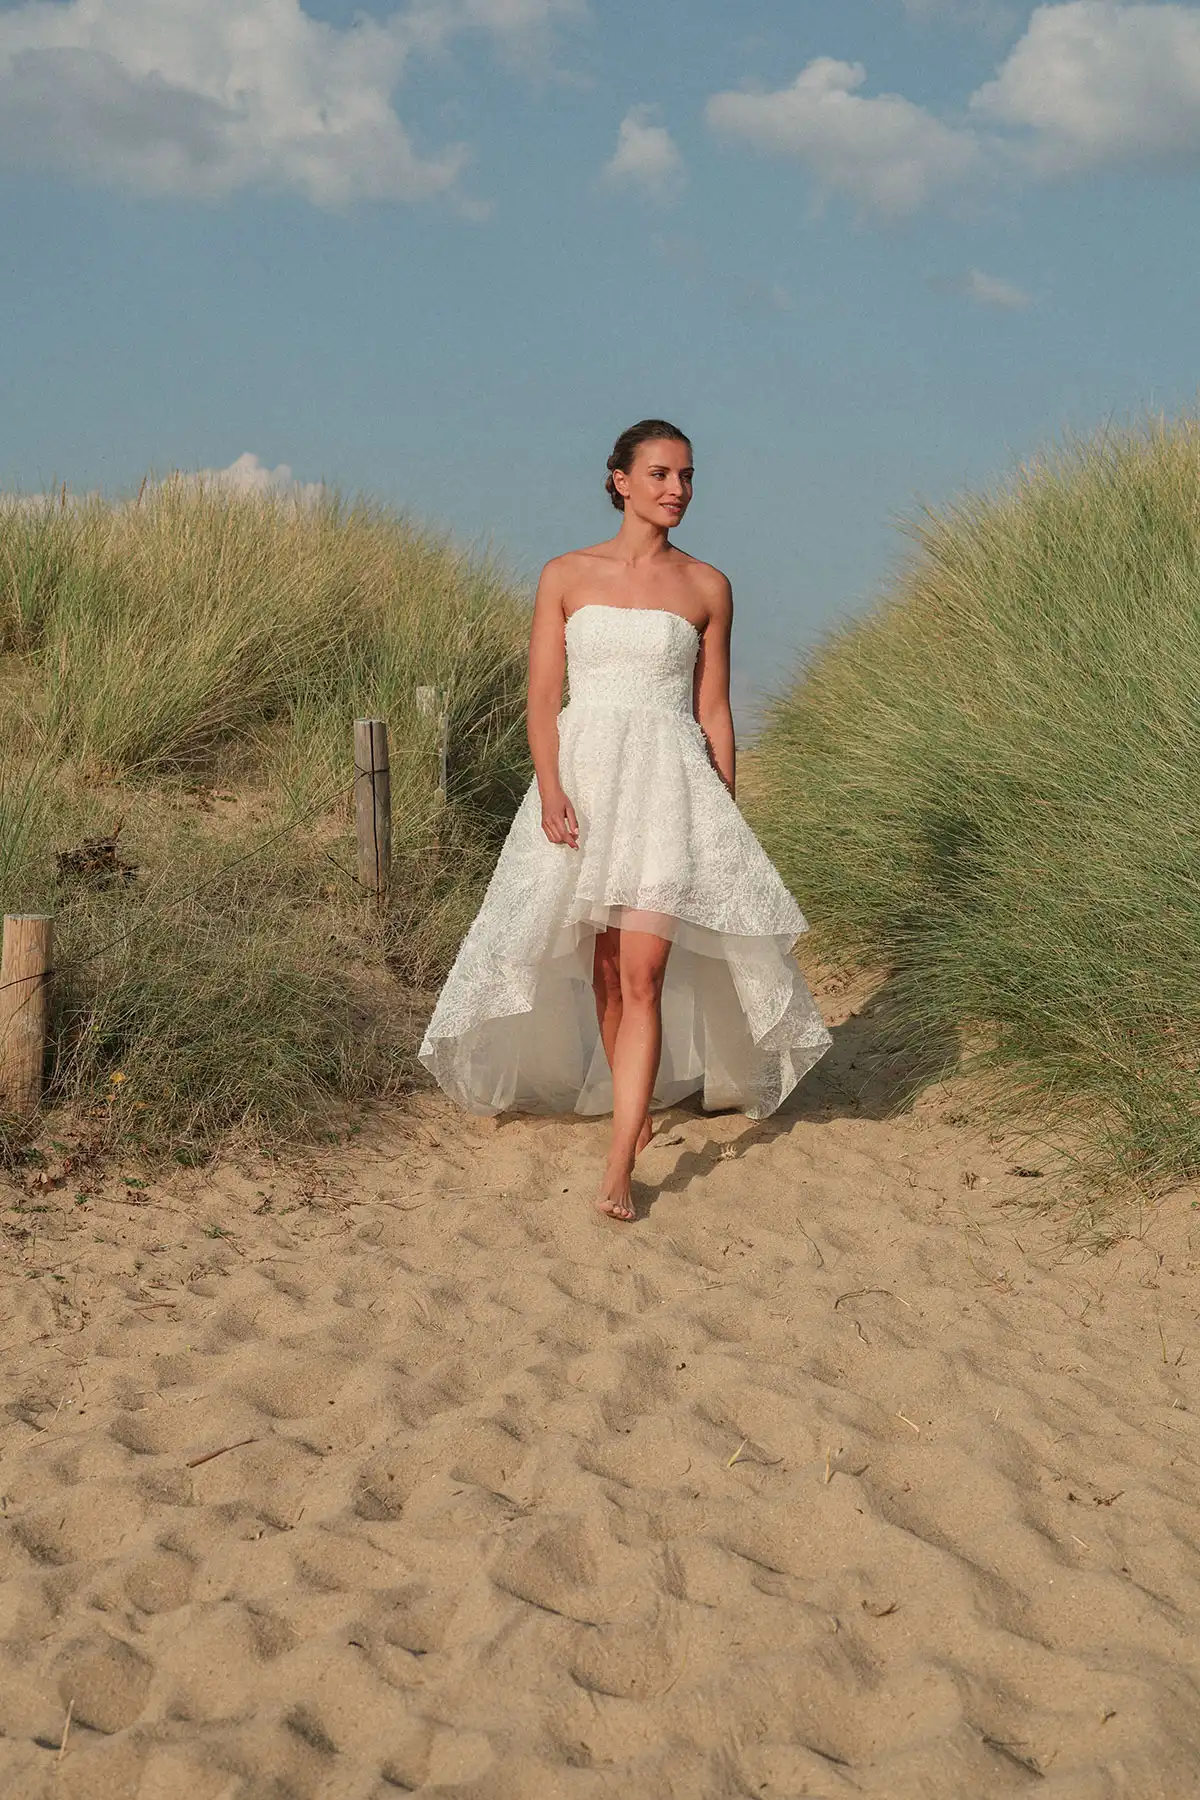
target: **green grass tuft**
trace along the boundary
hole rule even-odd
[[[918,553],[896,592],[870,617],[831,636],[769,710],[759,750],[758,830],[834,953],[891,966],[897,1003],[915,1034],[973,1046],[968,1065],[991,1074],[995,1101],[1087,1132],[1095,1149],[1088,1180],[1162,1186],[1200,1171],[1200,508],[1200,426],[1188,421],[1073,443],[1024,469],[1004,488],[922,517],[913,528]]]
[[[0,507],[0,907],[54,912],[57,938],[47,1105],[71,1107],[104,1142],[201,1157],[239,1129],[261,1140],[297,1138],[324,1128],[341,1101],[410,1084],[422,1018],[481,896],[497,848],[530,773],[523,719],[528,600],[501,567],[371,506],[330,501],[308,508],[173,481],[131,503]],[[390,907],[382,913],[354,882],[352,721],[366,715],[390,722],[395,876]],[[59,872],[57,854],[119,827],[121,855],[138,867],[133,881]],[[417,711],[417,686],[443,689],[451,722],[448,794],[439,795],[436,724]]]

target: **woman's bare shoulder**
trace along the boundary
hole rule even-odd
[[[587,564],[594,564],[598,560],[611,559],[611,546],[607,541],[596,545],[565,551],[549,559],[542,569],[542,576],[552,581],[569,581],[581,572]]]
[[[682,550],[677,546],[673,547],[686,566],[688,574],[699,584],[708,588],[729,587],[729,580],[720,569]]]
[[[680,552],[686,563],[684,573],[689,583],[703,600],[710,614],[718,614],[732,607],[732,590],[730,581],[720,569],[684,552]]]
[[[566,566],[576,566],[585,562],[598,560],[611,560],[613,556],[613,541],[609,539],[592,545],[581,547],[563,552],[553,560]]]

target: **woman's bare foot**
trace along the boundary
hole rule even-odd
[[[596,1209],[602,1214],[624,1222],[631,1222],[636,1216],[631,1193],[631,1181],[628,1175],[614,1178],[607,1175],[595,1203]],[[657,1127],[648,1111],[636,1141],[634,1154],[635,1158],[643,1151],[656,1133]]]
[[[607,1179],[594,1203],[597,1211],[603,1215],[624,1222],[634,1221],[636,1214],[632,1199],[630,1177]]]

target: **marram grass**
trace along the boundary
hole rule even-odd
[[[332,501],[310,508],[175,483],[149,490],[138,503],[0,507],[0,903],[5,911],[51,910],[57,933],[47,1106],[67,1108],[103,1141],[201,1156],[239,1130],[276,1142],[321,1130],[341,1101],[408,1085],[423,1013],[471,917],[529,771],[523,721],[527,599],[500,567],[374,507]],[[390,722],[394,848],[392,903],[382,913],[354,882],[352,720],[378,715]],[[56,853],[120,825],[120,851],[138,875],[101,883],[59,871]],[[417,686],[440,688],[450,715],[449,793],[439,796],[436,726],[417,709]]]
[[[1156,1190],[1200,1171],[1200,425],[1155,425],[1069,445],[1021,470],[1007,486],[922,517],[913,528],[917,552],[905,577],[873,615],[831,636],[770,708],[759,748],[758,829],[831,950],[891,966],[897,1005],[913,1031],[933,1043],[975,1044],[971,1062],[990,1074],[995,1104],[1070,1130],[1092,1147],[1084,1171],[1093,1187],[1128,1182]]]

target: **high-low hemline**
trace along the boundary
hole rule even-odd
[[[543,834],[537,782],[529,783],[478,913],[462,943],[422,1042],[419,1057],[446,1092],[475,1114],[511,1111],[598,1113],[612,1109],[612,1083],[600,1036],[591,984],[595,934],[612,923],[655,930],[672,940],[663,986],[663,1050],[651,1105],[658,1109],[699,1091],[706,1110],[739,1108],[753,1118],[769,1115],[831,1042],[791,948],[808,925],[710,762],[703,736],[691,713],[691,678],[698,639],[690,620],[649,609],[598,607],[577,610],[566,624],[571,702],[558,717],[560,779],[580,819],[579,849],[551,844]]]

